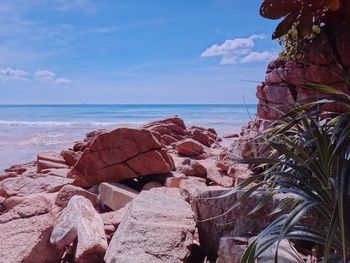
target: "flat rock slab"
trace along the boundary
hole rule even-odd
[[[7,197],[20,195],[23,196],[31,194],[46,192],[48,193],[55,192],[61,189],[65,185],[72,183],[73,181],[72,179],[54,176],[39,174],[34,174],[29,176],[20,176],[6,179],[0,182],[0,196]]]
[[[56,248],[50,244],[49,239],[52,230],[53,218],[49,213],[45,215],[36,216],[26,219],[17,219],[4,224],[0,224],[0,263],[55,263],[60,262],[60,258],[63,252],[63,251]]]
[[[108,207],[114,211],[118,210],[122,208],[134,199],[138,194],[138,192],[126,186],[119,183],[101,183],[99,187],[99,191],[98,200],[100,204],[108,206]]]
[[[193,236],[195,229],[195,223],[190,205],[182,199],[178,189],[161,187],[141,192],[139,196],[131,203],[129,208],[111,241],[106,253],[105,260],[106,263],[112,263],[116,262],[121,263],[142,263],[146,262],[151,263],[178,263],[187,262],[193,242]]]

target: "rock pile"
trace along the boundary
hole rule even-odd
[[[50,152],[38,153],[36,162],[23,165],[16,165],[6,170],[4,175],[0,177],[0,226],[1,262],[34,262],[38,263],[65,262],[156,262],[185,262],[192,263],[205,260],[205,252],[198,244],[198,239],[195,234],[196,230],[195,216],[189,204],[204,192],[234,186],[234,172],[229,173],[219,165],[220,139],[214,130],[197,127],[187,128],[179,117],[172,117],[167,119],[151,123],[140,128],[119,128],[111,131],[103,130],[88,133],[84,141],[78,142],[71,148],[58,153]],[[23,240],[27,241],[22,247]]]

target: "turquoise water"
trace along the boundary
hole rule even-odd
[[[59,150],[71,146],[73,142],[83,138],[85,133],[92,130],[104,128],[111,129],[121,126],[138,126],[153,120],[157,120],[172,115],[178,115],[183,118],[187,125],[195,125],[214,128],[221,134],[226,132],[235,131],[239,131],[240,127],[256,116],[256,105],[0,105],[0,171],[12,164],[34,160],[37,152],[49,150]]]

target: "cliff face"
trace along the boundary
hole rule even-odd
[[[303,84],[322,84],[331,86],[345,92],[349,93],[343,77],[344,73],[339,65],[342,66],[345,72],[350,73],[350,22],[345,22],[341,25],[337,25],[336,31],[321,34],[309,44],[305,51],[304,61],[286,61],[276,60],[271,62],[268,66],[266,73],[265,80],[258,86],[256,95],[259,100],[257,110],[258,117],[268,120],[274,120],[279,118],[283,112],[287,112],[293,108],[298,103],[302,103],[316,99],[331,98],[333,95],[319,93],[303,87]],[[331,105],[331,109],[341,109],[339,105]],[[339,64],[335,61],[341,62]]]

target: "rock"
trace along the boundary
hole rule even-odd
[[[190,206],[182,198],[177,189],[161,188],[157,188],[147,191],[143,191],[130,205],[129,210],[123,219],[112,239],[106,253],[105,260],[106,263],[118,262],[119,263],[141,263],[145,262],[152,263],[177,263],[186,262],[190,254],[190,248],[193,242],[193,236],[195,229],[195,224]]]
[[[0,261],[5,263],[55,263],[60,262],[61,255],[64,254],[62,250],[56,248],[50,244],[49,239],[52,230],[53,218],[49,213],[44,215],[35,216],[25,219],[21,219],[13,220],[7,223],[0,224]]]
[[[6,212],[0,215],[0,224],[3,224],[11,221],[14,220],[22,218],[27,218],[35,216],[42,215],[47,213],[51,210],[49,202],[45,197],[41,196],[38,196],[34,198],[27,198],[20,203],[14,206]],[[7,207],[9,207],[8,204],[7,202]]]
[[[0,196],[7,197],[19,195],[23,196],[36,193],[40,193],[44,192],[48,193],[55,192],[59,190],[64,186],[68,184],[72,183],[72,179],[54,176],[38,174],[32,174],[32,175],[16,177],[6,179],[0,182]]]
[[[41,173],[49,175],[63,177],[67,177],[67,176],[70,171],[70,169],[64,168],[59,168],[57,169],[46,169],[41,171]]]
[[[37,155],[37,161],[48,161],[54,163],[62,164],[66,165],[65,159],[58,153],[54,152],[42,152]]]
[[[238,241],[231,237],[223,237],[220,239],[220,243],[218,253],[218,258],[215,263],[240,263],[241,258],[243,255],[245,250],[246,250],[248,242],[242,242]]]
[[[61,155],[64,159],[66,164],[71,167],[75,165],[80,157],[81,156],[81,152],[76,152],[72,150],[63,150],[62,152],[61,150]]]
[[[235,133],[227,133],[222,136],[222,137],[226,139],[233,138],[238,138],[239,136],[239,134]]]
[[[209,189],[205,182],[200,181],[196,180],[183,180],[179,182],[179,186],[180,192],[183,197],[187,202],[191,202],[192,199],[195,198],[199,197],[201,193],[202,193],[209,190]]]
[[[267,205],[263,209],[259,210],[253,214],[249,214],[257,204],[261,198],[261,194],[255,193],[248,198],[243,204],[229,211],[232,206],[243,193],[244,195],[244,191],[219,190],[220,191],[210,191],[202,193],[200,197],[202,197],[193,199],[191,204],[197,218],[197,222],[201,247],[206,251],[210,260],[215,262],[220,241],[220,238],[224,236],[245,237],[250,237],[258,234],[280,214],[269,216],[269,213],[275,209],[283,198],[291,197],[283,194],[279,194],[267,201]],[[214,217],[212,220],[205,220]],[[287,208],[285,210],[281,212],[287,212]]]
[[[127,211],[127,207],[124,207],[118,210],[101,214],[100,215],[103,221],[104,225],[105,233],[107,237],[108,240],[110,241],[114,233],[118,227],[122,220],[124,216]]]
[[[294,247],[294,245],[287,240],[285,239],[280,242],[279,246],[278,255],[278,262],[283,263],[298,263],[303,262],[303,260],[298,253]],[[275,261],[275,254],[277,246],[277,242],[276,241],[273,245],[268,248],[258,257],[257,262],[258,263],[274,263]]]
[[[189,132],[192,139],[199,142],[204,145],[208,147],[211,147],[218,139],[216,132],[214,133],[213,134],[210,130],[200,127],[194,126],[189,129]]]
[[[67,165],[59,163],[43,160],[38,160],[37,163],[37,172],[39,173],[43,171],[43,170],[52,169],[67,169],[68,167]]]
[[[99,191],[98,200],[100,204],[108,206],[111,209],[115,211],[120,209],[122,208],[134,199],[138,194],[138,192],[126,186],[119,183],[101,183],[99,187]]]
[[[199,157],[205,152],[204,148],[202,144],[192,139],[186,139],[182,141],[181,141],[176,144],[176,150],[178,154],[189,157]]]
[[[131,159],[126,162],[129,167],[132,167],[132,170],[141,175],[160,174],[167,173],[174,168],[174,164],[171,158],[165,151],[159,150],[150,151],[145,153],[140,154],[137,156]]]
[[[96,184],[107,181],[120,181],[139,177],[155,173],[166,173],[174,169],[174,165],[170,157],[162,150],[162,146],[155,138],[149,130],[128,128],[119,128],[110,132],[105,132],[97,136],[83,153],[77,163],[68,176],[75,178],[74,184],[83,187],[90,187]],[[151,162],[152,165],[148,165],[147,162]]]
[[[170,188],[179,188],[180,184],[183,180],[191,180],[197,182],[206,183],[206,179],[198,177],[188,176],[183,175],[185,174],[177,173],[172,173],[165,179],[164,186]]]
[[[196,176],[205,178],[207,174],[207,172],[206,168],[197,161],[193,160],[186,158],[188,159],[184,159],[180,165],[176,167],[177,171],[186,175],[187,176]]]
[[[147,183],[142,187],[142,191],[149,190],[155,188],[156,188],[164,186],[160,183],[155,181],[152,181]]]
[[[69,185],[65,185],[58,193],[57,197],[56,198],[55,203],[58,207],[65,208],[68,204],[69,200],[74,196],[79,195],[77,196],[82,196],[86,198],[91,202],[94,207],[98,204],[97,199],[97,195],[77,186]]]
[[[104,230],[104,225],[102,220],[98,213],[97,213],[89,200],[82,196],[73,196],[68,203],[67,207],[62,212],[60,216],[56,221],[50,238],[50,242],[60,249],[69,246],[77,237],[77,244],[75,256],[75,262],[83,263],[95,263],[102,262],[103,257],[107,248],[107,241]]]
[[[208,179],[217,184],[224,187],[232,187],[234,184],[234,179],[227,175],[223,172],[219,170],[214,166],[215,167],[208,167],[207,170],[207,179]]]

